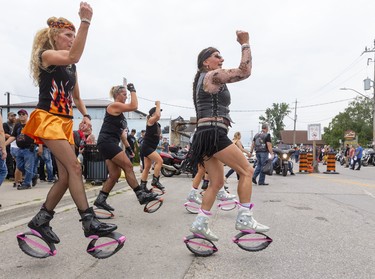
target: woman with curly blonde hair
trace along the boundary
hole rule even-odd
[[[74,151],[73,128],[73,101],[82,115],[87,127],[91,126],[91,118],[87,113],[86,107],[80,97],[75,64],[79,61],[83,52],[93,12],[91,6],[85,2],[81,2],[79,12],[81,22],[77,32],[75,26],[69,21],[64,18],[51,17],[47,21],[48,27],[41,30],[36,34],[33,45],[31,60],[31,71],[35,84],[39,86],[39,100],[36,108],[32,113],[22,132],[33,138],[36,144],[45,144],[51,151],[56,158],[58,169],[58,179],[49,191],[46,200],[41,209],[28,224],[30,228],[40,233],[45,240],[52,243],[59,243],[59,238],[52,230],[49,224],[54,215],[54,210],[66,191],[69,190],[81,216],[82,226],[86,237],[93,235],[104,236],[115,230],[118,226],[111,224],[101,223],[96,217],[92,209],[88,204],[82,179],[81,168]]]

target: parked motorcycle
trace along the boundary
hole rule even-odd
[[[284,150],[282,150],[278,148],[274,148],[273,151],[276,156],[275,157],[273,161],[274,169],[277,175],[278,174],[282,173],[283,174],[281,175],[286,176],[288,171],[289,171],[289,167],[290,163],[293,170],[293,162],[290,160],[291,156],[295,151],[294,149]]]
[[[339,161],[341,166],[342,166],[346,163],[345,158],[343,150],[342,152],[338,152],[335,156],[336,160]]]
[[[375,166],[375,151],[373,150],[366,150],[363,154],[361,161],[361,162],[363,166],[367,166],[371,164]]]
[[[163,160],[163,164],[161,169],[161,173],[166,177],[171,177],[174,175],[179,175],[182,173],[191,174],[194,176],[196,172],[192,167],[189,159],[190,153],[187,151],[181,151],[177,153],[169,153],[161,152],[160,155],[161,156]]]

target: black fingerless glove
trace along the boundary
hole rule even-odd
[[[126,150],[129,154],[133,153],[133,151],[131,147],[129,145],[127,148],[126,146]]]
[[[134,85],[132,83],[128,83],[130,84],[127,84],[127,89],[131,92],[136,92]]]

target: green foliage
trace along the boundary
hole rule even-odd
[[[267,108],[265,114],[265,116],[261,115],[259,118],[262,122],[266,122],[268,123],[273,134],[273,138],[272,139],[274,143],[278,140],[281,140],[280,131],[284,130],[285,125],[283,121],[286,115],[287,116],[290,112],[289,105],[285,103],[279,103],[281,104],[273,103],[272,108]]]
[[[351,102],[344,112],[341,112],[333,118],[329,126],[324,128],[323,140],[334,148],[338,148],[340,144],[339,142],[340,138],[343,143],[344,141],[344,133],[348,130],[352,130],[356,133],[358,137],[358,141],[361,145],[365,147],[368,143],[372,141],[372,127],[373,123],[372,104],[372,100],[365,98],[361,96],[357,96],[355,100]]]
[[[135,148],[136,152],[134,152],[135,154],[133,162],[133,166],[135,162],[137,164],[141,163],[140,162],[139,149],[140,148],[138,144],[138,141],[136,141],[135,144]]]

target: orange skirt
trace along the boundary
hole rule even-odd
[[[73,131],[73,119],[57,116],[50,113],[46,111],[39,109],[35,109],[31,114],[29,119],[25,127],[23,128],[22,133],[23,133],[34,139],[36,144],[43,144],[43,139],[52,140],[66,140],[72,145],[74,144]]]

